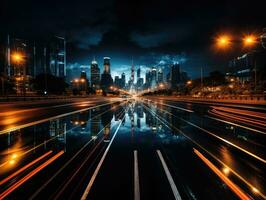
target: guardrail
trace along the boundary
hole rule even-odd
[[[0,95],[0,102],[4,102],[21,101],[31,101],[40,100],[57,99],[61,99],[78,98],[82,98],[91,97],[88,95],[84,96],[9,96],[1,97]]]

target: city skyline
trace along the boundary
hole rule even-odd
[[[200,76],[200,68],[204,67],[206,74],[217,69],[225,72],[227,64],[230,59],[246,52],[246,50],[239,47],[233,50],[229,53],[225,53],[221,56],[213,51],[211,47],[213,41],[218,34],[225,32],[241,38],[243,34],[252,33],[260,33],[263,27],[263,11],[259,3],[245,4],[238,0],[233,2],[229,1],[225,1],[219,5],[212,1],[205,1],[203,5],[192,1],[183,1],[179,2],[168,0],[166,2],[156,1],[152,3],[139,2],[131,1],[123,2],[119,0],[113,0],[109,1],[105,0],[94,2],[89,1],[85,3],[68,2],[63,5],[58,2],[54,2],[49,0],[44,3],[8,1],[4,0],[1,4],[1,11],[3,14],[1,18],[3,26],[0,34],[4,37],[9,34],[18,38],[37,40],[51,34],[65,37],[67,46],[67,61],[69,65],[76,63],[79,65],[88,65],[91,58],[96,57],[98,61],[100,57],[109,56],[113,59],[113,73],[119,70],[122,65],[127,65],[133,55],[136,65],[153,66],[164,60],[160,58],[169,56],[176,57],[182,57],[183,62],[183,67],[191,76],[196,78]],[[234,8],[238,8],[238,12],[245,13],[257,10],[251,15],[243,15],[237,14]],[[63,6],[63,10],[57,9]],[[13,11],[17,15],[12,15]]]

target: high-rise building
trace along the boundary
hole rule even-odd
[[[126,83],[126,79],[124,71],[121,76],[121,88],[125,88]]]
[[[163,73],[162,69],[159,69],[158,74],[158,83],[163,83],[164,82]]]
[[[178,64],[173,64],[171,67],[171,87],[172,89],[176,88],[179,83],[180,85],[180,65]]]
[[[148,70],[146,73],[145,78],[145,82],[146,88],[149,88],[151,85],[152,79],[151,70]]]
[[[91,63],[91,71],[90,69],[91,77],[91,87],[94,89],[99,89],[100,87],[100,67],[99,69],[98,64],[96,60],[94,59]]]
[[[110,74],[110,57],[104,57],[104,72],[102,73]]]
[[[154,66],[154,68],[152,68],[151,73],[151,87],[155,87],[157,84],[157,70]]]
[[[137,79],[139,79],[141,74],[141,68],[139,67],[137,71]]]
[[[57,77],[65,78],[66,76],[66,51],[65,53],[66,45],[65,40],[63,37],[55,36],[50,40],[49,45],[45,56],[48,56],[49,62],[49,73]]]
[[[116,87],[120,87],[121,83],[121,78],[120,80],[119,76],[115,76],[114,84]]]
[[[106,91],[107,90],[109,90],[110,86],[114,85],[113,84],[113,80],[110,73],[110,58],[108,57],[104,57],[104,71],[101,76],[101,88]]]
[[[132,86],[134,84],[135,78],[135,72],[133,58],[132,60],[131,72],[131,76]]]

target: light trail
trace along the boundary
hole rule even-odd
[[[138,161],[138,157],[137,150],[134,150],[134,200],[140,200],[140,192],[139,177],[139,172]]]
[[[198,125],[192,123],[179,117],[175,115],[172,115],[179,119],[196,128],[208,134],[225,143],[230,145],[230,146],[234,147],[242,152],[243,152],[256,159],[260,161],[265,164],[266,164],[266,160],[255,154],[235,144],[219,136],[218,136],[215,134],[203,128],[198,126]],[[161,107],[160,109],[164,111]]]
[[[165,98],[160,98],[160,99],[168,101],[178,102],[187,103],[199,104],[214,105],[221,106],[221,105],[229,107],[235,107],[249,109],[259,110],[266,111],[266,108],[258,107],[243,105],[238,105],[236,102],[235,104],[231,104],[228,102],[210,102],[195,100],[175,99],[177,98],[173,99]],[[263,104],[258,104],[261,105]]]
[[[225,113],[220,111],[212,110],[211,111],[207,111],[210,113],[217,116],[222,116],[224,118],[230,118],[234,120],[241,121],[241,122],[255,127],[260,128],[265,130],[265,128],[266,124],[262,121],[248,118],[234,115],[234,114]]]
[[[59,169],[51,178],[42,185],[42,187],[37,190],[30,198],[30,200],[34,199],[50,182],[54,180],[56,176],[57,176],[82,152],[94,139],[93,138],[83,146],[68,162],[64,164],[64,166]],[[104,140],[104,138],[102,138],[97,144],[90,152],[87,156],[86,158],[81,164],[75,171],[71,176],[60,190],[53,199],[58,199],[63,192],[67,187],[80,171],[82,167],[86,164],[88,160],[92,155],[98,147]],[[103,132],[105,128],[111,124],[111,122],[110,122],[98,132],[96,136],[97,136],[102,132]],[[117,125],[115,123],[111,128],[112,130],[112,128]],[[119,115],[124,111],[122,111],[117,115]],[[111,109],[113,109],[117,107],[119,106],[117,106],[112,108]],[[110,109],[108,110],[109,112],[110,110]],[[102,112],[101,114],[103,114]]]
[[[51,178],[42,185],[42,187],[41,187],[28,199],[30,200],[34,199],[44,188],[60,174],[74,159],[95,139],[91,138],[79,151],[74,154],[74,156],[72,156],[70,160],[61,167],[60,168]],[[110,125],[110,123],[108,124],[99,131],[96,136],[98,136],[105,128],[106,127],[109,125]]]
[[[113,141],[115,138],[124,118],[126,117],[124,115],[124,117],[120,122],[120,123],[117,128],[112,138],[103,155],[94,172],[84,192],[81,198],[81,200],[86,200],[88,195],[95,180],[102,165],[109,150],[111,145],[112,145]]]
[[[15,183],[5,191],[4,192],[0,194],[0,200],[4,199],[6,197],[20,186],[23,184],[32,177],[43,169],[47,166],[49,165],[57,159],[62,155],[64,154],[64,151],[61,151],[55,155],[44,163],[32,171],[21,179]]]
[[[0,186],[2,185],[14,177],[27,169],[33,165],[38,162],[52,153],[52,151],[48,151],[48,152],[34,160],[18,170],[1,181],[0,182]]]
[[[42,143],[41,143],[34,147],[30,149],[19,155],[19,157],[20,157],[29,153],[32,151],[33,151],[42,146],[45,144],[46,144],[57,138],[58,138],[58,136],[62,135],[65,133],[60,133],[60,134],[53,137],[49,139]],[[99,116],[100,116],[105,113],[108,112],[113,109],[119,106],[114,106],[114,107],[109,109],[105,111],[100,113],[97,115],[89,119],[89,121],[93,120],[94,119]],[[80,127],[80,125],[75,127],[74,127],[69,130],[66,131],[66,134],[71,131],[79,127]],[[9,161],[7,161],[5,162],[1,164],[0,163],[0,168],[6,165]],[[121,105],[125,104],[125,103],[124,101]]]
[[[64,117],[70,115],[75,114],[81,112],[82,112],[96,108],[108,105],[116,103],[123,101],[121,100],[119,101],[113,101],[109,103],[98,105],[92,107],[81,109],[74,111],[62,114],[47,118],[43,119],[28,123],[21,125],[16,126],[3,130],[0,131],[0,135],[3,134],[4,134],[20,129],[24,128],[38,124],[51,120],[52,120]]]
[[[254,186],[248,181],[239,174],[234,170],[227,165],[219,159],[205,148],[195,141],[190,137],[187,135],[181,130],[172,125],[167,121],[166,121],[159,116],[159,115],[154,112],[148,107],[143,104],[143,105],[149,112],[153,113],[156,118],[164,124],[167,128],[171,130],[171,128],[175,129],[176,131],[180,133],[189,140],[197,146],[203,150],[207,153],[213,158],[225,167],[229,169],[232,173],[242,181],[253,191],[255,191],[255,193],[260,195],[263,199],[266,199],[266,198],[265,194],[262,193]],[[160,108],[162,110],[168,114],[171,115],[176,116],[171,113]]]
[[[180,107],[175,106],[168,104],[160,103],[157,101],[156,100],[156,104],[163,105],[174,108],[184,111],[191,113],[195,112],[192,110],[187,109]],[[146,100],[148,100],[147,98]]]
[[[156,151],[158,155],[164,170],[167,177],[169,183],[171,187],[173,193],[176,200],[182,200],[182,199],[178,191],[174,181],[171,174],[163,157],[160,150],[156,150]]]
[[[264,113],[251,111],[244,110],[240,109],[236,109],[225,107],[210,106],[213,108],[213,109],[227,112],[237,114],[239,114],[252,117],[259,118],[265,120],[266,120],[266,115]]]
[[[193,148],[194,152],[209,168],[225,183],[240,199],[245,200],[250,200],[252,199],[248,196],[236,185],[227,177],[216,167],[205,157],[197,150]]]
[[[220,119],[206,115],[204,116],[207,117],[207,118],[222,122],[228,124],[239,127],[245,129],[255,132],[262,134],[266,134],[265,132],[255,129],[245,126],[241,125],[235,123]]]

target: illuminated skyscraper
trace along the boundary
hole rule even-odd
[[[91,63],[91,68],[90,73],[91,71],[91,87],[95,89],[99,89],[100,83],[100,67],[99,69],[98,64],[96,60],[94,59]]]
[[[172,88],[176,88],[177,86],[180,82],[180,65],[178,64],[173,64],[171,67],[171,86]]]
[[[114,85],[113,84],[113,80],[110,73],[110,58],[108,57],[104,57],[104,70],[101,76],[101,87],[104,91],[109,90],[110,86]]]
[[[104,57],[104,72],[102,73],[110,74],[110,57]]]
[[[163,83],[164,81],[163,77],[163,73],[162,69],[159,69],[158,74],[158,83]]]

